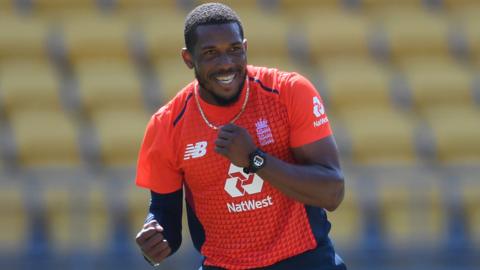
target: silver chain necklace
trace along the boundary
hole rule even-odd
[[[218,130],[219,128],[220,127],[216,126],[209,121],[201,107],[198,96],[197,91],[198,85],[198,81],[195,85],[194,90],[194,94],[196,102],[197,105],[201,115],[206,124],[211,128],[215,130]],[[249,82],[247,78],[246,81],[247,85],[246,90],[246,96],[243,104],[241,109],[229,123],[234,123],[241,115],[244,111],[246,107],[248,101],[249,95]]]

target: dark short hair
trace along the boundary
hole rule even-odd
[[[193,48],[195,44],[196,40],[195,31],[198,26],[203,25],[210,25],[221,24],[236,23],[239,27],[242,41],[244,37],[242,24],[237,14],[229,7],[223,4],[219,3],[207,3],[198,6],[189,13],[186,17],[184,31],[184,35],[185,43],[186,47],[189,52],[193,52]]]

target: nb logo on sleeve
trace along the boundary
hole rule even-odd
[[[207,145],[207,142],[205,141],[201,141],[194,144],[187,144],[184,156],[184,160],[187,160],[191,158],[197,158],[201,157],[205,155],[207,151],[206,149]]]

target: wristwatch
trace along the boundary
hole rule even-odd
[[[249,154],[249,166],[242,169],[245,174],[255,173],[266,165],[266,155],[263,151],[258,148],[256,150]]]

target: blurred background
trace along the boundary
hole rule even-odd
[[[314,82],[324,99],[339,146],[346,179],[346,197],[340,209],[328,215],[333,224],[331,235],[338,251],[352,269],[480,269],[480,66],[480,0],[243,0],[225,2],[235,9],[243,21],[248,47],[249,63],[302,73]],[[188,0],[0,0],[0,269],[150,269],[135,247],[134,238],[146,215],[149,193],[134,187],[135,162],[145,126],[150,115],[194,77],[180,59],[180,49],[183,45],[183,24],[186,13],[202,1]],[[163,264],[160,269],[198,269],[200,258],[193,248],[186,227],[182,249]]]

